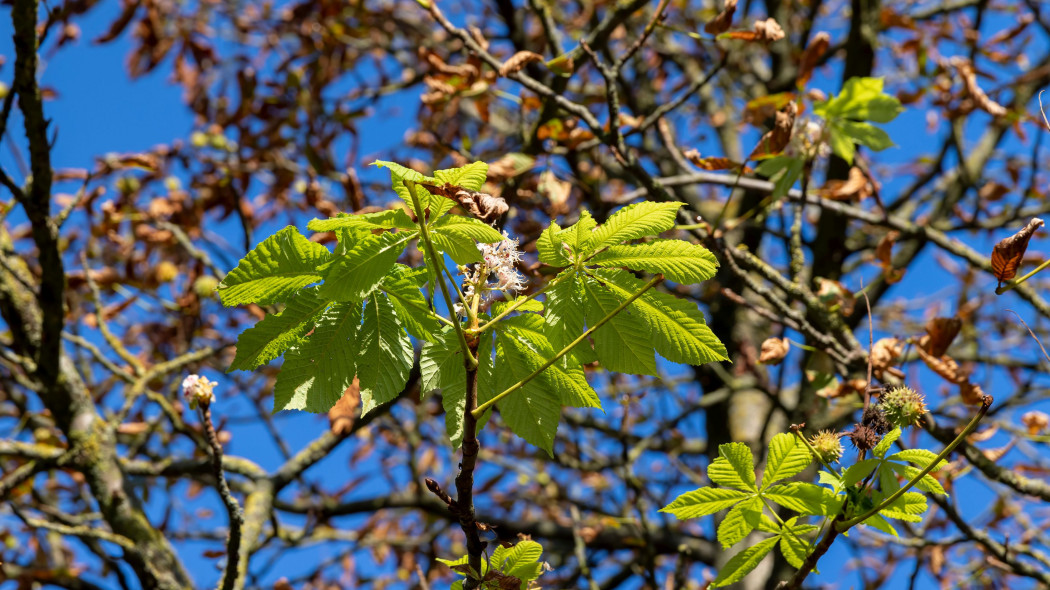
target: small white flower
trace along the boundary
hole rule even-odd
[[[801,117],[796,119],[790,143],[786,151],[792,155],[800,155],[808,158],[827,157],[831,152],[830,146],[827,142],[823,126],[815,120]]]
[[[518,240],[509,238],[504,231],[505,239],[494,244],[479,244],[478,247],[483,256],[483,263],[489,272],[497,278],[495,289],[510,292],[519,291],[524,287],[525,279],[516,269],[516,264],[522,260],[522,255],[518,248]]]
[[[205,377],[195,374],[187,376],[183,381],[182,386],[183,395],[189,403],[191,409],[196,409],[199,404],[210,404],[215,398],[213,389],[219,384],[216,382],[210,381]]]

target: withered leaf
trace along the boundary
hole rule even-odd
[[[757,21],[753,26],[753,30],[749,31],[731,31],[720,35],[720,38],[726,38],[749,41],[768,43],[780,40],[785,37],[785,33],[779,24],[773,18],[769,18],[763,21]]]
[[[350,434],[359,411],[360,403],[360,386],[356,376],[353,381],[333,407],[329,410],[328,415],[331,431],[338,436],[344,436]]]
[[[903,276],[906,269],[893,268],[892,255],[892,248],[900,234],[896,231],[890,231],[881,238],[876,248],[875,254],[876,260],[882,269],[884,280],[889,284],[893,284],[900,281]]]
[[[798,82],[800,86],[804,86],[809,81],[818,62],[827,50],[830,44],[830,35],[824,31],[818,33],[812,38],[801,56],[798,74]]]
[[[753,160],[758,157],[776,155],[783,151],[790,141],[795,119],[798,113],[797,103],[789,102],[784,108],[777,112],[773,129],[764,134],[747,160]]]
[[[892,375],[898,378],[903,378],[904,374],[894,366],[903,352],[903,343],[900,339],[891,337],[877,340],[874,344],[870,355],[873,373],[880,381],[884,381],[884,374]]]
[[[700,153],[695,149],[691,149],[682,153],[689,161],[700,169],[713,171],[718,170],[730,170],[739,171],[742,167],[744,174],[749,174],[754,173],[752,169],[744,165],[729,158],[721,157],[701,157]]]
[[[952,57],[949,63],[956,68],[963,80],[967,92],[979,108],[994,116],[999,117],[1005,116],[1007,112],[1006,108],[991,99],[978,84],[976,71],[971,62],[967,59],[960,57]]]
[[[1050,416],[1043,412],[1039,411],[1029,411],[1022,415],[1021,421],[1030,435],[1037,435],[1042,433],[1050,424]]]
[[[992,272],[999,282],[998,286],[1002,285],[1003,281],[1008,281],[1015,277],[1030,240],[1035,231],[1044,225],[1043,219],[1034,218],[1024,228],[1014,235],[1002,240],[994,247],[991,257]]]
[[[454,200],[469,213],[475,217],[487,223],[491,224],[510,209],[504,199],[476,191],[468,190],[458,186],[447,183],[441,186],[419,183],[433,194],[442,196]]]
[[[504,62],[499,69],[499,76],[506,77],[521,70],[531,63],[539,62],[543,61],[543,57],[539,54],[529,51],[519,51]]]
[[[764,364],[771,365],[778,365],[786,356],[790,348],[790,341],[786,338],[768,338],[762,343],[759,361]]]
[[[936,317],[930,319],[925,327],[928,337],[924,343],[923,348],[933,356],[938,357],[943,356],[961,329],[962,322],[960,318],[956,317],[949,318],[943,317]]]
[[[862,200],[874,194],[874,187],[868,178],[859,167],[851,167],[847,180],[829,180],[819,193],[824,198],[839,201]]]
[[[732,18],[735,12],[739,0],[725,0],[723,10],[713,19],[704,26],[704,31],[709,34],[717,35],[728,30],[732,23]]]

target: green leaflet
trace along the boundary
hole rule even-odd
[[[525,359],[526,374],[530,374],[541,366],[558,352],[551,344],[544,333],[544,320],[538,316],[530,314],[508,318],[497,329],[505,338],[505,344],[514,347],[521,358]],[[533,382],[553,390],[560,399],[561,405],[583,408],[601,408],[601,403],[596,393],[590,386],[580,365],[575,363],[563,366],[556,363],[540,373]]]
[[[755,545],[736,554],[723,566],[715,580],[710,584],[711,588],[729,585],[739,581],[758,566],[761,561],[776,545],[779,537],[772,537],[759,542]]]
[[[322,295],[338,301],[361,301],[376,288],[389,272],[405,248],[409,239],[415,236],[415,232],[403,232],[393,233],[387,232],[379,235],[368,234],[357,241],[345,255],[335,258],[325,269],[325,282],[321,291]]]
[[[421,396],[436,392],[442,396],[442,405],[446,415],[446,430],[454,449],[462,444],[463,430],[463,416],[465,404],[466,371],[463,354],[457,334],[453,328],[447,328],[434,341],[426,343],[422,349],[420,359],[421,383]]]
[[[238,263],[237,267],[230,271],[218,286],[218,293],[223,304],[229,306],[253,303],[265,305],[284,301],[301,288],[321,280],[323,276],[318,267],[327,262],[332,256],[328,249],[303,237],[294,226],[288,226],[259,244]]]
[[[540,262],[559,268],[568,266],[572,264],[563,245],[564,241],[561,236],[562,230],[553,220],[550,225],[541,234],[536,243]]]
[[[493,552],[489,562],[490,568],[495,569],[526,582],[536,579],[540,575],[542,566],[539,562],[543,549],[539,543],[529,540],[522,540],[512,547],[508,548],[499,545]]]
[[[767,489],[774,483],[794,476],[803,471],[812,461],[812,457],[807,447],[796,435],[788,433],[778,433],[770,441],[766,468],[763,473],[761,490]]]
[[[544,331],[552,346],[557,350],[561,350],[584,332],[585,321],[585,294],[579,277],[570,269],[560,274],[547,293]],[[589,341],[585,339],[558,363],[567,367],[569,363],[584,364],[598,360]]]
[[[921,522],[922,519],[920,515],[927,510],[927,500],[925,496],[920,493],[910,491],[905,493],[891,504],[879,512],[880,516],[911,522]]]
[[[394,308],[398,319],[406,329],[410,335],[421,340],[432,340],[436,338],[437,331],[441,329],[441,324],[429,309],[428,304],[421,291],[414,272],[409,268],[403,265],[395,264],[390,274],[383,278],[380,287],[389,297],[390,302]]]
[[[872,450],[872,455],[876,457],[883,458],[892,445],[902,434],[900,427],[895,427],[893,430],[886,434],[883,438]]]
[[[780,536],[780,549],[786,561],[796,569],[801,568],[805,559],[810,554],[810,549],[809,545],[803,542],[805,535],[818,529],[813,525],[796,525],[798,517],[792,517],[785,522],[784,532]]]
[[[331,302],[318,295],[318,288],[312,287],[302,290],[290,299],[284,310],[277,314],[269,314],[252,327],[241,333],[238,338],[235,357],[228,370],[250,370],[272,361],[298,342],[314,325],[314,320]]]
[[[719,444],[719,456],[708,466],[707,471],[708,476],[711,481],[720,485],[755,492],[759,491],[755,485],[754,462],[752,452],[746,444],[738,442]]]
[[[375,213],[359,214],[339,214],[338,216],[326,219],[313,219],[308,224],[308,229],[315,232],[326,232],[344,229],[349,230],[394,229],[414,230],[418,227],[404,210],[399,208]]]
[[[690,519],[713,514],[730,507],[750,496],[746,491],[724,488],[702,487],[679,496],[670,504],[660,509],[660,512],[673,514],[679,520]]]
[[[553,442],[560,417],[562,404],[558,392],[553,390],[539,379],[535,379],[497,404],[504,421],[513,432],[531,444],[552,454]],[[496,331],[496,357],[493,377],[497,385],[495,393],[501,392],[524,378],[531,372],[528,368],[530,357],[529,351],[523,349],[519,340],[510,336],[504,331]]]
[[[414,209],[413,199],[408,189],[404,184],[405,179],[420,183],[438,185],[443,183],[435,178],[426,176],[414,170],[393,162],[376,160],[372,165],[388,168],[391,175],[391,185],[396,194],[407,204],[410,210]],[[416,191],[423,211],[430,210],[428,218],[432,219],[451,208],[445,209],[439,213],[441,207],[446,205],[447,198],[437,195],[433,195],[423,187],[416,186]]]
[[[677,202],[655,202],[645,201],[623,207],[615,213],[604,223],[593,231],[589,247],[593,251],[629,240],[657,234],[670,229],[674,226],[677,213],[682,204]]]
[[[717,361],[729,360],[725,348],[705,322],[703,314],[694,303],[653,289],[631,304],[630,308],[651,328],[652,345],[661,356],[673,362],[696,365]],[[640,289],[645,283],[626,271],[606,269],[594,273],[607,284],[621,301]]]
[[[413,348],[411,342],[397,318],[393,306],[386,297],[373,292],[366,300],[363,320],[358,339],[361,347],[361,353],[357,361],[359,382],[361,391],[362,415],[366,414],[378,405],[395,399],[405,387],[413,364]]]
[[[929,473],[916,482],[915,487],[928,493],[936,494],[946,496],[947,494],[940,482]],[[916,477],[921,473],[921,469],[903,464],[890,462],[886,465],[897,474],[909,481]]]
[[[719,264],[712,253],[702,246],[693,244],[680,240],[658,239],[646,243],[619,245],[614,245],[594,256],[589,262],[605,267],[625,267],[654,273],[663,273],[669,280],[682,284],[694,284],[713,277]]]
[[[434,171],[434,177],[440,182],[459,186],[465,189],[473,191],[480,191],[487,178],[488,164],[481,161],[476,161],[460,167],[449,169]]]
[[[579,218],[576,223],[562,231],[558,237],[572,249],[578,253],[588,252],[593,236],[593,231],[598,224],[587,210],[581,210]]]
[[[747,537],[755,527],[757,522],[762,518],[762,500],[756,496],[739,503],[730,510],[717,528],[717,538],[723,549],[727,549]]]
[[[482,243],[495,243],[506,239],[505,235],[492,227],[477,219],[455,215],[443,217],[432,224],[432,234],[446,234],[460,236]]]
[[[896,97],[883,93],[884,80],[880,78],[852,77],[845,82],[840,93],[825,102],[816,104],[813,112],[826,118],[838,117],[857,120],[884,123],[890,122],[903,111],[900,101]]]
[[[795,481],[773,486],[763,491],[762,496],[778,504],[801,514],[814,515],[833,515],[840,503],[833,491],[808,482]]]
[[[656,375],[656,364],[649,325],[642,321],[635,310],[629,307],[614,316],[592,334],[596,355],[606,370],[627,373]],[[583,284],[586,300],[584,310],[588,326],[594,326],[606,316],[620,305],[621,301],[610,289],[591,277],[584,277]]]
[[[464,265],[482,261],[482,255],[471,238],[462,234],[457,234],[452,232],[444,233],[432,232],[431,238],[436,249],[447,254],[457,265]]]
[[[346,388],[351,385],[355,372],[355,358],[357,354],[358,330],[361,319],[360,303],[336,303],[326,310],[318,320],[312,334],[285,354],[285,359],[274,387],[274,412],[287,409],[298,409],[313,412],[326,412],[339,400]]]

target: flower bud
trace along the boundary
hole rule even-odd
[[[827,464],[838,462],[844,451],[839,434],[830,430],[822,430],[810,439],[810,443],[821,461]]]
[[[191,409],[196,409],[198,405],[206,405],[211,403],[215,398],[213,390],[219,384],[197,374],[193,374],[188,376],[183,380],[182,385],[183,395],[189,403]]]
[[[901,386],[892,389],[882,395],[880,405],[888,421],[896,426],[905,427],[917,425],[927,410],[923,396],[909,387]]]

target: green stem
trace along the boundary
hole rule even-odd
[[[488,409],[501,400],[523,387],[556,362],[571,351],[575,347],[641,296],[664,279],[663,274],[658,274],[635,293],[610,312],[599,321],[562,349],[555,355],[526,377],[478,407],[473,412],[474,418],[479,418]]]
[[[915,485],[924,477],[936,468],[940,462],[946,458],[977,426],[980,421],[986,414],[992,402],[992,397],[986,395],[983,400],[981,408],[959,435],[933,460],[919,473],[893,494],[885,499],[877,506],[857,517],[838,524],[838,530],[842,532],[876,514],[890,505]]]
[[[525,297],[516,300],[502,312],[491,319],[479,327],[476,333],[481,333],[494,326],[499,321],[523,305],[537,296],[545,292],[556,283],[560,282],[561,278],[555,278],[549,282],[543,287]]]
[[[1038,273],[1050,265],[1050,258],[1028,273],[1019,278],[1010,281],[1005,285],[999,287],[994,291],[998,296],[1012,289],[1016,286],[1025,282],[1034,275]]]
[[[444,266],[438,257],[432,241],[418,195],[415,182],[405,179],[403,183],[412,197],[413,207],[417,217],[417,221],[427,254],[433,267],[438,270],[438,284],[444,298],[449,313],[453,314],[454,305],[444,279],[441,275]],[[479,365],[477,359],[472,355],[461,323],[454,318],[452,322],[457,334],[468,368],[475,368]]]

